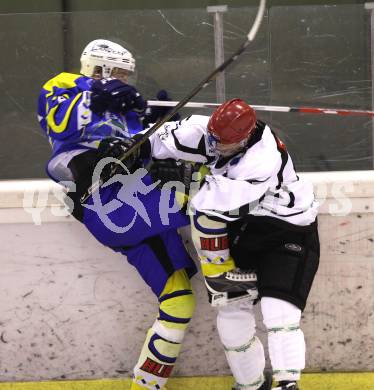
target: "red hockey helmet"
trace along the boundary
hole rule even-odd
[[[208,132],[221,144],[232,144],[241,142],[250,136],[251,132],[255,129],[256,121],[256,114],[253,108],[248,105],[247,103],[240,99],[236,98],[228,101],[219,106],[212,114],[208,123]]]

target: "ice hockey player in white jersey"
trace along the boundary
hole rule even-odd
[[[319,262],[319,242],[316,217],[319,206],[314,198],[312,185],[297,176],[290,156],[284,144],[268,125],[257,119],[255,111],[242,99],[232,99],[219,107],[210,117],[194,115],[179,122],[168,122],[149,138],[155,160],[152,170],[154,177],[164,182],[179,180],[192,188],[198,165],[192,166],[188,162],[202,163],[210,169],[195,193],[190,193],[191,200],[190,205],[192,237],[199,256],[211,303],[218,307],[217,326],[227,359],[236,382],[233,388],[250,390],[265,389],[264,376],[265,360],[263,346],[255,334],[254,302],[259,302],[268,336],[269,353],[276,390],[297,390],[301,372],[305,366],[305,343],[300,321]]]

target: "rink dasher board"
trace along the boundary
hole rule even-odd
[[[42,222],[70,222],[75,219],[67,212],[63,203],[64,193],[60,185],[48,179],[38,180],[8,180],[0,181],[0,223],[34,223],[33,215],[39,215]],[[299,177],[307,179],[313,183],[315,195],[320,204],[320,214],[326,214],[342,216],[354,213],[374,213],[374,171],[332,171],[330,172],[317,172],[299,173]]]

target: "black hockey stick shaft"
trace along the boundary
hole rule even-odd
[[[162,125],[168,121],[196,95],[200,91],[205,88],[215,79],[217,75],[223,71],[241,55],[246,49],[250,43],[255,37],[264,15],[266,3],[266,0],[260,0],[260,4],[258,10],[254,23],[249,33],[248,33],[246,41],[241,44],[241,45],[231,56],[215,69],[204,79],[188,94],[166,115],[159,121],[150,128],[147,132],[143,134],[142,138],[120,156],[117,158],[120,162],[124,161],[145,143]],[[106,179],[100,179],[89,187],[85,194],[81,197],[80,202],[84,203],[94,191],[98,190]],[[107,180],[116,173],[116,167],[113,168]]]

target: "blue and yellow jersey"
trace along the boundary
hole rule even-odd
[[[45,83],[39,96],[38,105],[38,119],[41,126],[47,136],[52,147],[54,156],[61,152],[71,150],[89,147],[96,147],[103,138],[110,137],[128,137],[142,129],[137,120],[133,118],[133,113],[129,113],[125,115],[117,114],[106,112],[102,115],[98,116],[89,109],[90,104],[91,86],[93,79],[80,75],[68,73],[61,73]],[[128,125],[131,125],[130,130]]]

